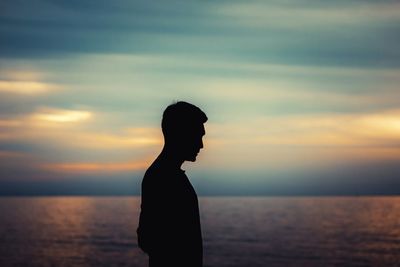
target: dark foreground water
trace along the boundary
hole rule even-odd
[[[205,266],[221,267],[226,266],[254,267],[263,266],[400,266],[400,197],[291,197],[287,198],[271,197],[208,197],[200,199],[205,255]],[[139,197],[34,197],[32,198],[0,198],[0,266],[97,266],[147,266],[147,257],[137,248],[135,232],[138,219]]]

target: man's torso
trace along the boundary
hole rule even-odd
[[[142,182],[142,196],[141,211],[138,232],[139,245],[150,257],[154,261],[158,259],[163,259],[164,263],[171,261],[175,264],[178,262],[192,266],[201,266],[202,258],[202,242],[198,201],[196,193],[185,174],[182,170],[168,168],[168,166],[155,162],[146,172]]]

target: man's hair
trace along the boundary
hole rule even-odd
[[[163,113],[161,125],[163,134],[165,138],[176,137],[185,132],[192,129],[200,124],[205,123],[208,119],[205,113],[201,109],[194,105],[183,101],[179,101],[168,106]]]

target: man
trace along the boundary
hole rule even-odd
[[[149,255],[149,267],[169,266],[201,267],[203,254],[201,229],[197,195],[181,166],[184,161],[195,161],[196,157],[203,145],[202,138],[205,134],[204,124],[208,119],[204,112],[197,107],[189,103],[180,101],[167,107],[163,114],[162,123],[162,130],[164,137],[164,146],[161,153],[147,170],[142,182],[141,211],[139,221],[139,226],[137,230],[139,247]]]

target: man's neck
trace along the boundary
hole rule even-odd
[[[184,161],[176,152],[176,150],[170,147],[166,146],[165,145],[159,156],[159,159],[172,168],[177,170],[181,170],[181,165],[182,165]]]

